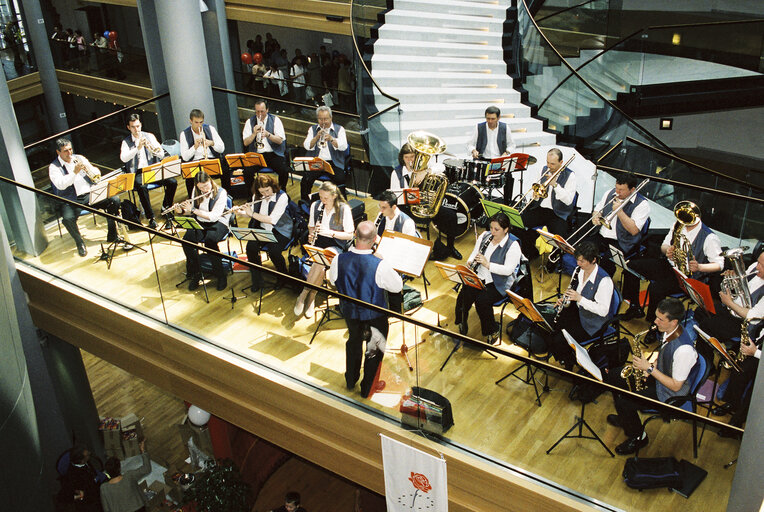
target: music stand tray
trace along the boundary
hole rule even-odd
[[[142,168],[142,181],[144,185],[155,182],[159,182],[182,175],[181,174],[181,161],[179,156],[175,155],[175,156],[166,157],[159,162]]]
[[[521,229],[525,229],[520,213],[513,207],[481,198],[480,200],[487,217],[491,218],[494,214],[501,212],[505,213],[509,217],[511,226]]]
[[[690,298],[696,305],[704,309],[713,315],[716,313],[710,289],[708,285],[696,279],[687,276],[674,267],[674,271],[680,287]]]
[[[184,179],[194,178],[199,171],[203,170],[210,176],[222,175],[222,167],[219,159],[207,159],[205,160],[201,160],[183,163],[181,165],[181,173]]]
[[[397,232],[385,231],[380,238],[374,254],[379,256],[390,262],[393,268],[400,273],[413,277],[420,277],[428,260],[434,244],[433,241]]]
[[[230,154],[225,156],[226,161],[230,169],[240,169],[250,167],[267,167],[267,165],[262,154],[253,152]]]
[[[293,164],[294,170],[305,173],[310,171],[315,172],[323,172],[334,176],[334,172],[332,166],[326,161],[318,157],[298,157],[293,159]]]
[[[337,253],[327,248],[327,249],[305,244],[303,248],[312,262],[320,264],[327,268],[331,265],[332,260],[337,256]]]
[[[276,242],[276,238],[271,231],[258,228],[250,228],[230,227],[229,230],[238,240],[245,241],[258,241],[264,243],[271,243]]]

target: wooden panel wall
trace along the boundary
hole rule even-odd
[[[135,313],[105,302],[19,263],[19,275],[29,299],[29,306],[36,325],[226,420],[308,460],[383,495],[384,487],[379,432],[433,454],[442,453],[448,464],[450,509],[454,512],[496,510],[527,511],[567,511],[592,509],[573,500],[557,494],[507,471],[405,431],[393,423],[362,413],[349,403],[334,399],[251,363],[235,355],[194,339]]]
[[[40,80],[39,72],[35,72],[10,80],[7,82],[11,98],[13,103],[19,102],[44,93],[43,92]]]
[[[323,32],[329,34],[350,35],[350,4],[349,0],[341,1],[311,0],[291,0],[287,2],[280,0],[251,0],[247,1],[226,1],[226,14],[228,19],[247,22]],[[326,16],[343,17],[343,21],[333,21],[327,20]]]

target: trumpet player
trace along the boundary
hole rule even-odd
[[[219,158],[225,150],[224,143],[214,126],[204,123],[204,113],[198,109],[192,109],[189,118],[190,126],[179,133],[180,151],[181,159],[185,162],[196,161],[211,158]],[[221,179],[224,188],[230,191],[230,170],[224,165],[223,174]],[[195,182],[194,178],[186,178],[186,186],[188,197],[191,197]]]
[[[255,104],[255,114],[245,123],[242,134],[243,142],[248,152],[255,152],[262,155],[268,167],[278,175],[278,183],[281,190],[286,190],[289,174],[289,170],[285,159],[286,141],[286,136],[281,118],[269,113],[267,101],[259,98]],[[244,169],[243,174],[247,190],[251,190],[255,172],[261,169],[252,167]]]
[[[87,174],[99,175],[100,171],[95,167],[83,156],[74,154],[72,143],[68,139],[60,138],[56,140],[57,157],[49,166],[49,176],[54,194],[62,198],[84,205],[88,204],[90,191],[93,184]],[[87,250],[76,221],[82,209],[62,201],[57,203],[57,209],[62,218],[62,222],[70,236],[74,239],[79,256],[83,257],[87,255]],[[119,215],[119,201],[117,196],[113,196],[90,206],[101,209],[113,215]],[[115,221],[109,218],[107,222],[107,242],[111,243],[118,238]]]
[[[527,229],[518,233],[525,254],[531,261],[538,256],[538,251],[535,246],[535,242],[538,237],[535,227],[546,226],[549,232],[565,237],[568,233],[568,219],[575,209],[576,187],[576,174],[572,169],[566,168],[551,180],[548,186],[549,190],[546,198],[533,197],[531,206],[525,209],[522,215],[522,220]],[[563,155],[561,150],[556,147],[548,151],[546,165],[542,169],[539,181],[540,184],[548,177],[553,176],[560,170],[563,164]]]
[[[326,106],[319,106],[316,110],[317,123],[309,128],[303,146],[306,151],[306,156],[313,157],[318,157],[330,163],[335,174],[330,177],[332,182],[339,187],[341,192],[345,195],[345,169],[348,145],[345,129],[332,121],[332,110]],[[300,188],[301,192],[301,199],[308,201],[312,187],[315,181],[323,175],[323,171],[308,171],[302,177]]]
[[[164,157],[164,151],[155,136],[151,133],[143,131],[139,113],[133,113],[128,118],[127,127],[130,133],[121,143],[120,158],[124,165],[125,172],[136,174],[134,187],[136,190],[149,227],[156,229],[157,225],[150,199],[148,189],[143,182],[143,175],[140,169],[158,162]],[[170,207],[174,202],[174,198],[177,187],[177,182],[174,177],[157,182],[164,188],[163,209]],[[163,229],[170,228],[170,220],[166,219]]]
[[[699,368],[697,364],[698,356],[688,330],[679,325],[685,313],[683,303],[677,298],[666,298],[657,305],[655,323],[657,327],[660,346],[657,357],[652,363],[646,358],[634,356],[632,364],[638,378],[646,378],[646,385],[638,394],[664,402],[674,396],[688,395],[690,384]],[[641,404],[621,393],[613,392],[616,414],[607,415],[608,424],[624,429],[627,440],[618,445],[615,450],[619,455],[628,455],[647,445],[649,441],[638,413]],[[607,372],[607,382],[623,389],[627,389],[627,383],[621,375],[621,368]]]

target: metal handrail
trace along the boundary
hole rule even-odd
[[[267,96],[243,91],[233,90],[216,86],[212,86],[213,91],[228,93],[230,94],[247,96],[256,99],[266,99],[270,101],[288,104],[296,107],[303,108],[307,106],[311,106],[315,108],[315,105],[310,105],[294,102],[290,100],[281,99],[277,99]],[[332,108],[332,113],[346,116],[360,118],[359,114],[336,110],[337,109]]]

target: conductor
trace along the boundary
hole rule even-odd
[[[402,279],[389,263],[372,254],[372,246],[376,237],[375,225],[368,220],[359,224],[355,232],[355,246],[333,258],[329,271],[329,279],[337,288],[340,293],[380,307],[388,307],[384,292],[399,293],[402,288]],[[353,389],[360,375],[363,345],[366,341],[366,352],[364,366],[364,374],[361,384],[361,395],[365,398],[369,396],[376,373],[384,354],[384,347],[370,342],[375,329],[385,339],[388,333],[388,321],[386,315],[341,299],[340,308],[348,328],[349,337],[346,343],[346,367],[345,378],[348,389]]]

